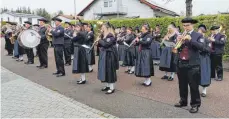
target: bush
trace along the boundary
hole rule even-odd
[[[141,26],[144,23],[148,23],[153,29],[158,24],[161,26],[162,36],[166,34],[167,30],[167,26],[172,22],[174,22],[177,26],[181,26],[182,29],[182,26],[181,19],[183,19],[183,17],[165,17],[161,18],[149,18],[145,19],[141,18],[137,19],[119,19],[109,20],[110,23],[116,27],[126,26],[131,27]],[[226,35],[229,36],[229,15],[222,15],[218,14],[220,15],[214,15],[202,16],[194,17],[195,20],[196,18],[199,22],[194,26],[196,27],[201,24],[205,24],[209,30],[212,25],[221,25],[223,26],[223,30],[222,31],[226,30]],[[225,49],[225,54],[228,55],[229,55],[229,42],[227,42]],[[97,25],[98,26],[97,22],[99,22],[96,20],[93,20],[89,21],[84,21],[90,23],[93,25]],[[97,31],[99,27],[95,27],[95,31]],[[210,33],[208,30],[207,36],[211,34]],[[103,22],[105,22],[105,20],[100,20]]]

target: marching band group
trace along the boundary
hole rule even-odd
[[[223,76],[222,57],[224,52],[224,48],[227,36],[222,34],[221,35],[219,26],[213,26],[210,28],[211,32],[211,37],[206,37],[207,27],[203,24],[199,25],[197,33],[194,29],[194,25],[199,21],[191,18],[185,18],[181,21],[183,25],[184,31],[181,35],[180,28],[173,23],[168,26],[168,33],[162,38],[159,24],[153,31],[148,24],[144,24],[140,27],[133,28],[124,26],[116,28],[108,22],[100,23],[101,27],[96,39],[92,24],[80,22],[81,20],[75,25],[69,22],[65,22],[65,29],[61,25],[62,20],[58,18],[52,18],[55,22],[55,28],[52,28],[50,25],[46,26],[47,20],[43,18],[39,20],[39,26],[35,25],[40,36],[40,43],[37,47],[37,54],[39,58],[40,65],[36,67],[41,69],[48,68],[48,52],[49,42],[46,34],[51,34],[57,71],[52,74],[58,77],[65,76],[65,66],[68,66],[72,64],[72,74],[80,74],[81,76],[77,82],[77,84],[85,84],[87,80],[85,75],[88,73],[93,72],[93,65],[95,65],[95,55],[94,46],[97,46],[96,50],[98,57],[98,72],[97,79],[106,84],[102,90],[102,91],[106,91],[106,94],[111,94],[115,92],[115,84],[117,81],[117,76],[116,72],[119,68],[119,61],[123,61],[121,65],[127,68],[125,72],[129,74],[135,74],[136,77],[144,78],[143,86],[147,87],[152,85],[151,77],[155,75],[154,70],[154,65],[159,65],[159,70],[164,71],[165,75],[160,79],[171,81],[173,81],[175,73],[177,73],[179,85],[180,101],[174,107],[180,107],[187,106],[188,102],[188,87],[190,87],[191,99],[190,105],[191,105],[190,113],[196,113],[201,105],[201,100],[200,96],[205,97],[207,88],[211,83],[211,77],[218,81],[223,81]],[[5,33],[6,48],[9,56],[13,56],[13,44],[18,51],[17,55],[14,54],[18,61],[23,61],[23,54],[26,53],[28,60],[25,64],[34,64],[34,54],[32,48],[27,48],[25,49],[17,43],[18,41],[11,42],[12,35],[12,31],[3,29],[2,33]],[[25,24],[25,29],[32,29],[32,23],[28,21]],[[203,87],[202,94],[199,93],[199,84]],[[13,22],[6,22],[14,27],[15,25]],[[74,57],[72,62],[71,58],[72,54]],[[17,37],[19,33],[18,33],[13,36]],[[171,75],[168,74],[170,71]]]

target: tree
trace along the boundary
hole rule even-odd
[[[59,10],[58,13],[58,15],[63,15],[64,14],[62,10]]]
[[[29,8],[28,6],[27,13],[30,14],[31,14],[30,6]]]
[[[192,6],[193,8],[192,1],[194,0],[185,0],[186,6],[186,15],[187,17],[192,16]],[[174,1],[175,0],[164,0],[162,1],[166,1],[166,3]]]
[[[44,9],[40,8],[38,9],[36,9],[35,14],[43,17],[49,20],[51,19],[51,15],[43,8]]]

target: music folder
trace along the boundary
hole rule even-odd
[[[174,42],[168,41],[164,41],[163,44],[167,47],[175,47],[176,44]]]

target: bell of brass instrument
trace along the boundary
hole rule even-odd
[[[46,37],[48,41],[52,41],[52,35],[50,30],[49,32],[48,28],[45,33],[46,35]],[[52,26],[48,24],[47,23],[46,28],[49,27],[53,28],[52,27]]]
[[[181,34],[181,39],[180,40],[176,42],[174,49],[173,47],[173,52],[176,53],[177,53],[177,49],[180,48],[183,43],[183,42],[185,39],[186,41],[185,36],[187,36],[187,31],[184,31],[182,35]]]

